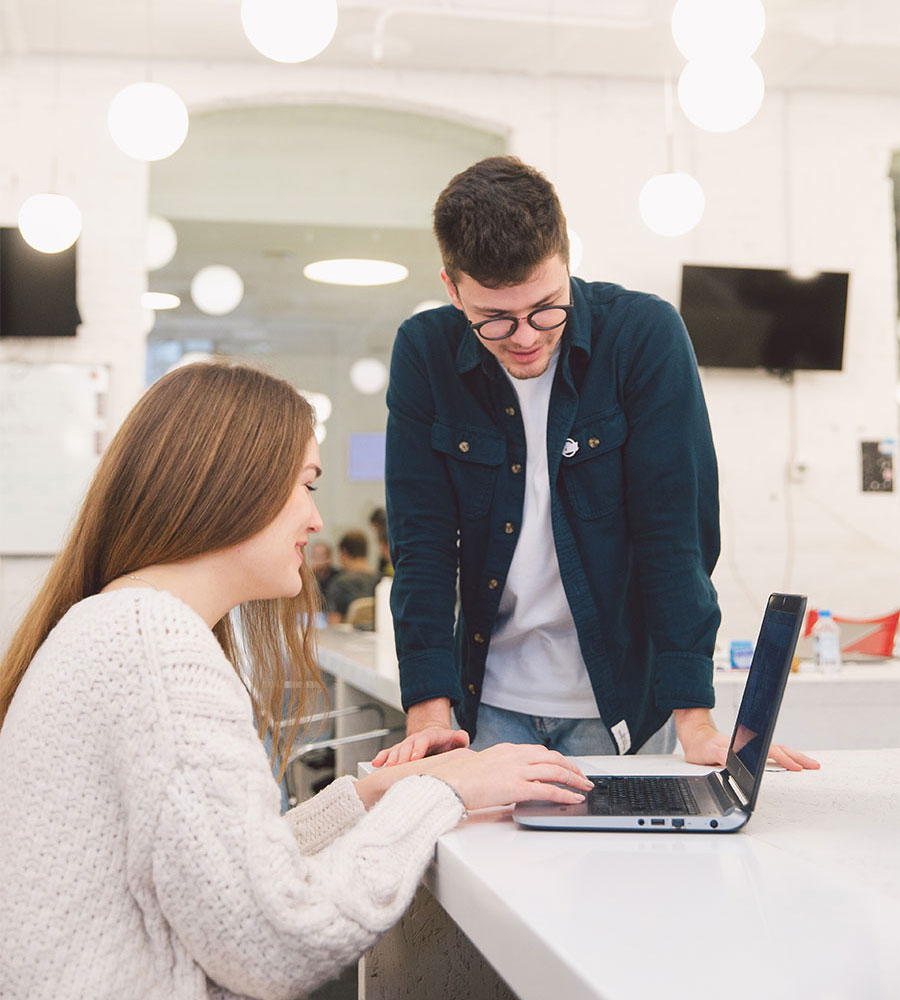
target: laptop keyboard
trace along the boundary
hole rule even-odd
[[[678,815],[697,815],[699,810],[687,779],[675,777],[593,777],[594,788],[587,796],[588,811],[592,815],[653,815],[657,816]]]

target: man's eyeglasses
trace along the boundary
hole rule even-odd
[[[485,341],[496,341],[511,337],[516,331],[520,322],[525,321],[537,331],[549,331],[565,324],[573,307],[569,304],[544,306],[534,309],[521,319],[517,317],[509,316],[496,317],[476,323],[470,323],[470,328]]]

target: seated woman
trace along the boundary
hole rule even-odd
[[[202,363],[178,369],[154,384],[132,411],[103,456],[73,530],[0,665],[0,982],[4,998],[155,997],[177,1000],[227,996],[286,997],[301,996],[354,960],[403,914],[439,838],[470,809],[530,798],[575,803],[589,786],[580,771],[558,754],[537,746],[497,747],[478,753],[463,749],[375,772],[359,781],[346,776],[283,816],[272,764],[284,760],[318,680],[312,629],[316,591],[303,549],[322,524],[311,495],[320,472],[312,408],[288,383],[245,367]],[[280,728],[285,689],[294,723]],[[261,738],[274,738],[273,762],[268,760]]]

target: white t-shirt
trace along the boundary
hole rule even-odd
[[[599,718],[599,712],[580,650],[576,630],[561,579],[551,523],[549,479],[546,442],[549,401],[560,350],[557,345],[546,372],[533,379],[517,379],[506,373],[518,397],[526,435],[525,496],[521,529],[501,599],[497,619],[489,646],[481,700],[490,706],[528,714],[564,718]]]

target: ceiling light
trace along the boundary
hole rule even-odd
[[[109,130],[115,143],[124,153],[138,160],[153,161],[168,157],[181,146],[188,132],[189,118],[185,104],[175,91],[161,84],[147,82],[129,85],[118,92],[110,104],[107,117]]]
[[[285,63],[296,63],[311,59],[324,50],[331,41],[337,26],[338,13],[336,0],[241,0],[241,20],[246,37],[258,51],[272,60]]]
[[[225,265],[209,265],[198,270],[191,281],[190,292],[193,303],[200,311],[212,316],[222,316],[231,312],[241,303],[244,292],[244,286],[241,276],[232,268]]]
[[[678,0],[672,13],[672,33],[677,46],[683,55],[689,60],[711,56],[724,56],[749,57],[756,51],[765,30],[765,11],[761,0]]]
[[[177,248],[177,236],[174,228],[168,220],[158,215],[149,215],[147,222],[145,253],[145,263],[148,270],[157,270],[167,265],[174,258]]]
[[[318,444],[321,444],[325,439],[327,435],[327,427],[323,424],[317,424],[314,430],[314,434]]]
[[[144,292],[141,297],[141,304],[143,308],[159,311],[177,308],[182,302],[178,296],[170,293],[160,292]]]
[[[752,59],[717,58],[695,59],[687,63],[680,76],[678,86],[678,100],[687,118],[699,128],[714,132],[726,132],[736,130],[749,122],[756,114],[762,104],[765,88],[762,72]]]
[[[580,267],[583,256],[583,245],[582,241],[576,232],[571,229],[567,229],[567,233],[569,241],[569,271],[571,275]]]
[[[408,275],[408,269],[400,264],[382,260],[360,259],[333,259],[317,261],[309,264],[303,269],[304,276],[311,280],[329,284],[360,286],[371,286],[395,283],[404,280]]]
[[[442,307],[448,304],[447,301],[435,299],[427,299],[418,303],[413,310],[413,315],[424,311]]]
[[[364,358],[356,361],[350,366],[350,380],[355,389],[364,394],[373,394],[383,389],[387,383],[388,375],[386,366],[382,361],[372,358]]]
[[[332,412],[332,403],[329,397],[325,393],[304,390],[300,390],[300,394],[308,401],[315,411],[317,423],[324,424],[329,418]]]
[[[58,253],[72,246],[80,234],[82,223],[81,212],[73,200],[63,195],[52,193],[39,193],[28,198],[21,206],[18,215],[18,226],[24,240],[33,248],[44,253]]]
[[[639,200],[639,210],[644,223],[657,234],[665,236],[679,236],[688,232],[696,226],[702,216],[705,205],[705,199],[701,186],[693,177],[684,173],[663,173],[650,178],[642,189]]]

